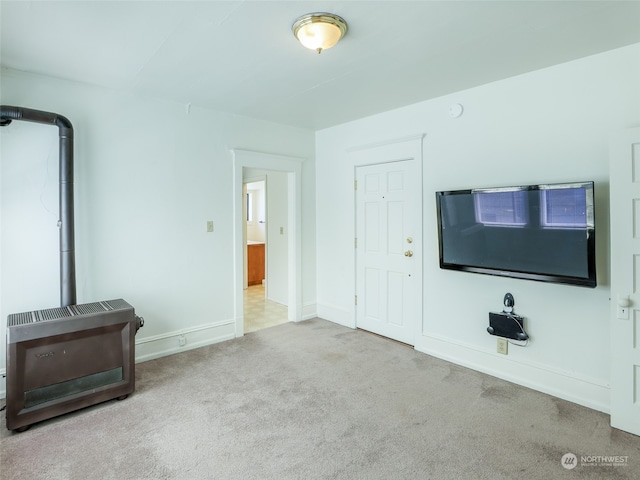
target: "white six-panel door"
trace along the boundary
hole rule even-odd
[[[418,158],[399,161],[356,167],[356,323],[358,327],[414,346],[416,332],[421,321],[422,250],[421,221],[421,172]]]
[[[611,426],[640,435],[640,128],[635,128],[612,136],[610,146],[610,206],[611,228],[611,317],[610,321],[611,355]]]

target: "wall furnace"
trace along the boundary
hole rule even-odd
[[[57,126],[59,130],[60,278],[60,307],[9,315],[7,319],[6,424],[9,430],[23,431],[36,422],[115,398],[123,399],[135,389],[135,334],[144,323],[143,319],[135,315],[134,308],[122,299],[76,305],[73,186],[73,128],[69,120],[58,114],[19,107],[1,105],[0,110],[0,126],[7,126],[15,119]]]
[[[7,429],[20,430],[36,422],[114,398],[122,399],[134,391],[135,385],[135,334],[143,320],[135,315],[133,307],[123,300],[114,300],[14,314],[8,316],[7,327],[7,404],[6,409]]]

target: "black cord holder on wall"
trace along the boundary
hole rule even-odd
[[[525,341],[530,338],[524,329],[524,318],[513,313],[515,302],[512,293],[506,293],[503,300],[503,311],[499,313],[489,312],[489,326],[486,330],[492,335],[514,340]]]

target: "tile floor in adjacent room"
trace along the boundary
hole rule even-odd
[[[265,298],[265,289],[264,285],[251,286],[244,290],[244,332],[247,333],[288,322],[288,308],[284,305],[272,301]]]

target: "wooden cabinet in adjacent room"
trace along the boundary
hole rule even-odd
[[[248,282],[248,286],[261,284],[265,276],[265,243],[248,243],[247,248]]]

